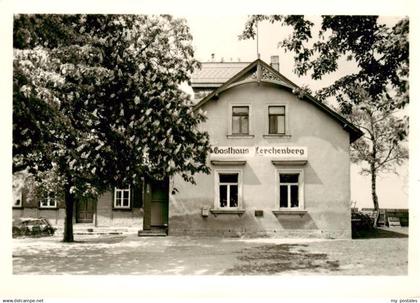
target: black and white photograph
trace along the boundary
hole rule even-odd
[[[11,9],[8,14],[10,51],[6,81],[10,136],[8,159],[3,174],[8,179],[4,204],[7,225],[3,224],[9,254],[4,257],[10,271],[3,273],[16,281],[27,278],[41,284],[43,279],[57,282],[66,277],[81,282],[75,289],[84,289],[83,279],[125,279],[127,288],[134,288],[135,281],[152,279],[164,297],[164,280],[174,278],[191,280],[207,278],[234,284],[244,278],[270,280],[262,288],[293,279],[315,278],[339,284],[346,279],[368,279],[376,296],[396,301],[411,298],[416,302],[420,295],[412,286],[417,245],[413,243],[415,220],[413,190],[419,184],[418,174],[412,176],[413,114],[410,95],[413,19],[406,8],[393,13],[369,10],[362,13],[290,13],[286,10],[211,13],[176,10],[143,11],[137,7],[132,10],[39,10]],[[399,279],[404,288],[381,287],[379,277],[387,277],[386,285],[394,285],[391,279]],[[343,293],[357,295],[356,285],[348,282]],[[33,298],[48,298],[36,286]],[[360,283],[360,291],[369,289],[368,284]],[[295,291],[307,284],[294,285],[290,289]],[[307,289],[318,290],[315,283]]]

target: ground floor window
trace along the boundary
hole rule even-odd
[[[241,172],[233,170],[219,170],[215,172],[216,189],[215,187],[216,195],[215,204],[216,208],[223,209],[235,209],[240,208],[241,202]]]
[[[278,204],[279,208],[282,209],[290,208],[303,209],[303,191],[304,193],[303,185],[303,171],[299,170],[280,170],[276,173],[278,173]]]
[[[16,192],[14,190],[13,195],[13,206],[14,208],[18,208],[22,207],[22,190],[20,190]]]
[[[119,188],[115,188],[114,193],[114,208],[120,208],[124,209],[126,208],[130,208],[131,204],[130,198],[130,188],[126,188],[122,189]]]
[[[52,192],[48,192],[50,193],[45,194],[43,198],[41,199],[40,204],[40,208],[55,208],[57,207],[57,203],[55,194]]]

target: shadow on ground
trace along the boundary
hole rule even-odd
[[[329,260],[326,253],[311,253],[303,249],[309,245],[302,244],[280,244],[278,245],[266,245],[257,247],[242,249],[238,258],[241,262],[230,269],[226,270],[224,274],[231,275],[239,275],[243,274],[250,275],[278,274],[288,271],[296,271],[301,270],[315,272],[326,272],[337,271],[339,267],[339,262],[335,260]]]
[[[355,239],[365,239],[384,238],[408,238],[408,234],[391,230],[388,230],[377,228],[376,229],[366,230],[353,231],[352,238]]]

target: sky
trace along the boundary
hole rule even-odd
[[[193,37],[193,45],[195,52],[195,57],[201,62],[211,61],[211,54],[215,55],[214,61],[253,62],[257,57],[257,40],[248,40],[242,41],[238,39],[238,35],[242,32],[248,15],[201,15],[180,16],[186,18]],[[269,63],[271,55],[278,55],[280,63],[280,72],[295,83],[299,85],[307,85],[314,91],[328,85],[340,77],[357,68],[353,63],[341,60],[338,70],[319,81],[312,80],[309,76],[299,77],[293,73],[293,54],[285,52],[277,46],[279,41],[287,37],[289,33],[287,27],[282,27],[278,24],[272,24],[266,22],[259,24],[258,49],[262,60]],[[406,164],[397,169],[398,174],[382,174],[377,179],[377,191],[380,207],[387,208],[408,208],[408,165]],[[373,207],[371,195],[371,187],[370,176],[363,176],[359,175],[360,168],[352,163],[351,172],[351,199],[356,202],[355,206],[359,208],[368,207]],[[386,24],[393,24],[399,17],[381,17],[380,21]],[[319,26],[320,17],[311,17],[315,27]]]

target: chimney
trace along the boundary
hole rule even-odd
[[[272,68],[278,72],[279,72],[279,56],[271,56],[271,64],[270,64]]]

